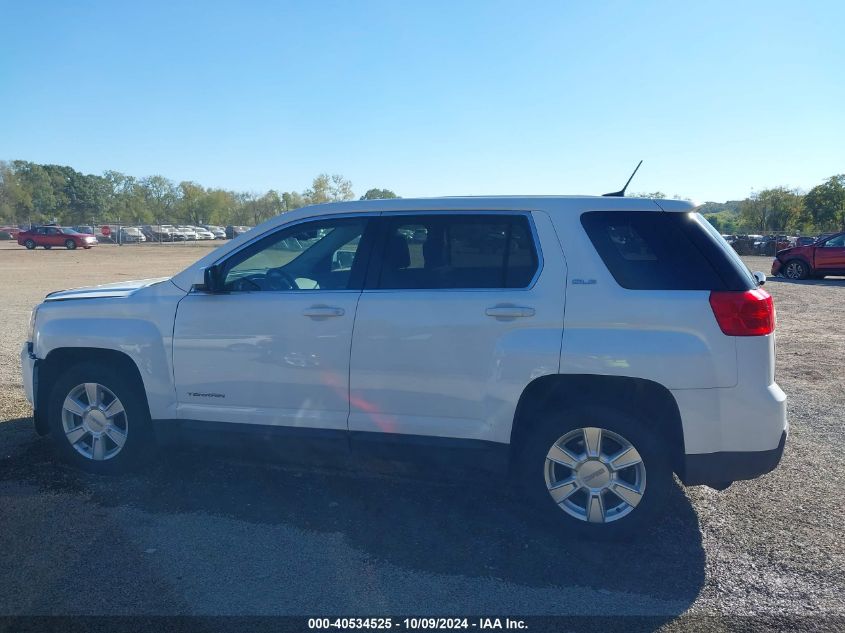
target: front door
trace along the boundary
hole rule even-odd
[[[192,290],[178,305],[174,333],[174,367],[179,419],[343,430],[347,429],[349,352],[355,313],[366,266],[367,216],[309,221],[282,228],[236,252],[220,263],[225,293],[215,294]]]
[[[59,229],[55,227],[47,227],[44,229],[45,233],[44,244],[48,246],[59,246],[64,245],[64,237]]]
[[[830,270],[845,271],[845,234],[832,237],[821,246],[815,248],[815,268],[821,270]]]

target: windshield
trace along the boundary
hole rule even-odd
[[[80,235],[80,233],[73,229],[68,228],[64,228],[60,230],[63,234],[74,235]]]

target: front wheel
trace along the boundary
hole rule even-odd
[[[51,391],[48,409],[50,432],[59,453],[66,461],[86,471],[97,473],[114,473],[126,471],[137,465],[152,443],[148,408],[138,385],[122,372],[89,363],[82,363],[69,368],[56,380]]]
[[[36,245],[34,241],[30,239],[29,239],[24,242],[25,249],[31,250],[35,249]]]
[[[794,280],[803,280],[807,278],[810,272],[809,267],[805,262],[795,259],[797,260],[788,261],[784,268],[783,273],[786,278]]]
[[[603,538],[625,538],[645,533],[650,525],[658,521],[673,483],[672,470],[666,449],[653,430],[647,428],[638,420],[618,411],[601,407],[583,407],[546,418],[530,431],[518,458],[518,473],[525,495],[550,519],[565,528],[585,536]]]
[[[65,247],[69,250],[74,250],[76,247],[76,243],[71,239],[69,239],[65,241]]]

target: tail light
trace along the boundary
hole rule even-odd
[[[715,291],[711,292],[709,301],[715,317],[723,333],[730,336],[757,336],[771,334],[775,328],[775,314],[773,302],[771,295],[763,289],[758,289],[743,291]]]

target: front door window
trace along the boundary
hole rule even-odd
[[[279,231],[230,258],[224,265],[223,284],[225,290],[233,292],[334,290],[345,290],[354,288],[357,283],[357,270],[359,262],[359,247],[366,225],[366,218],[350,219],[346,218],[302,223]]]

